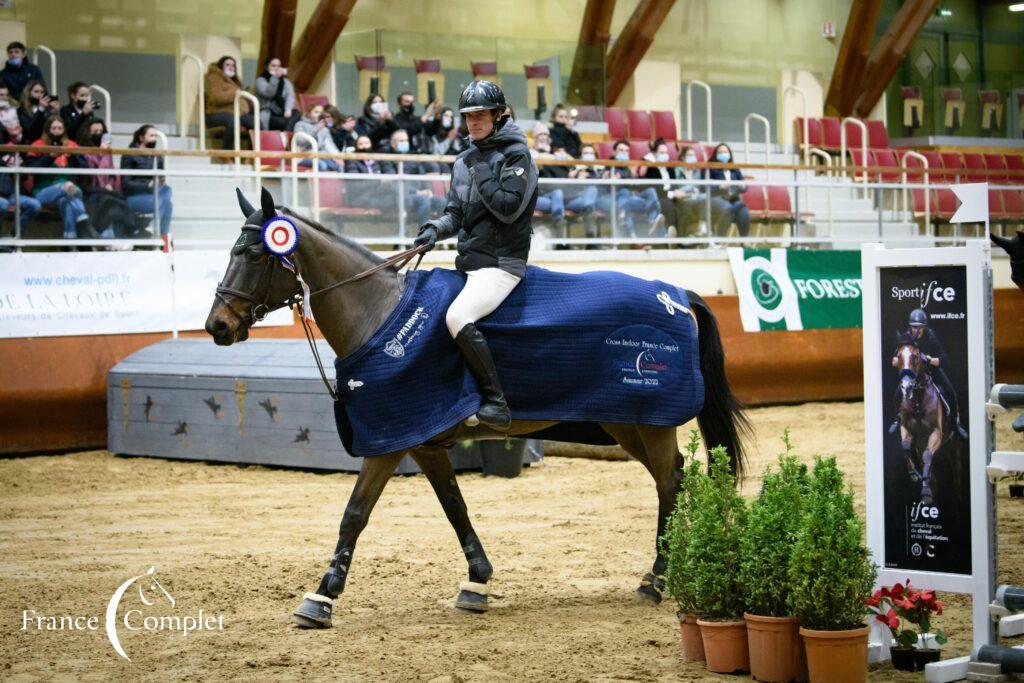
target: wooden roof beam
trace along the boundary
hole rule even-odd
[[[292,80],[297,92],[304,92],[314,81],[326,59],[330,58],[335,43],[347,22],[357,0],[320,0],[313,12],[293,50],[294,66],[291,70]]]
[[[859,93],[858,89],[870,51],[879,13],[882,6],[882,0],[854,0],[851,5],[849,14],[827,94],[824,108],[826,116],[847,116],[852,113],[853,107]]]
[[[262,20],[261,42],[257,68],[262,70],[264,63],[268,56],[274,56],[279,58],[284,66],[288,66],[290,62],[291,49],[296,15],[297,0],[264,0],[264,8]]]
[[[675,0],[641,0],[606,57],[605,102],[607,106],[613,106],[624,90],[635,69],[652,43],[658,30],[675,3]]]
[[[567,92],[566,101],[572,104],[597,104],[602,101],[602,87],[607,48],[610,38],[610,27],[616,0],[587,0]]]

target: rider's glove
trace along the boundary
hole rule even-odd
[[[414,241],[414,246],[427,245],[427,251],[433,250],[438,237],[436,228],[431,224],[428,223],[422,226],[417,237]]]

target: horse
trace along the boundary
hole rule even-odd
[[[320,331],[340,359],[362,346],[387,319],[400,300],[407,279],[397,266],[389,264],[362,245],[284,207],[276,207],[272,195],[264,188],[258,210],[236,189],[244,222],[204,328],[219,346],[246,341],[250,327],[267,313],[303,298],[299,280],[259,239],[264,222],[282,214],[296,223],[299,243],[288,259],[312,291],[311,308]],[[292,617],[301,628],[330,628],[333,603],[342,595],[358,538],[401,458],[409,453],[428,480],[456,534],[468,565],[468,580],[460,583],[455,605],[460,611],[486,612],[489,581],[494,570],[473,527],[446,449],[456,441],[527,436],[557,423],[513,420],[509,434],[495,432],[469,419],[410,450],[364,458],[340,525],[339,536],[331,561],[315,592],[306,593]],[[734,473],[742,475],[744,463],[743,441],[751,430],[743,408],[730,389],[724,367],[724,353],[717,323],[707,303],[693,292],[688,292],[698,330],[699,367],[706,388],[703,405],[697,419],[705,444],[726,447]],[[683,457],[679,452],[675,427],[628,424],[600,424],[609,436],[646,468],[655,481],[658,499],[657,534],[660,538],[681,486]],[[667,561],[655,541],[656,557],[650,572],[645,573],[637,590],[641,598],[655,604],[661,603]]]
[[[929,372],[920,350],[913,339],[901,335],[893,363],[899,374],[900,381],[898,391],[900,404],[898,416],[900,427],[901,445],[911,481],[915,484],[920,484],[921,501],[929,505],[935,497],[938,478],[934,476],[935,459],[941,449],[955,439],[948,409],[935,382]],[[958,463],[948,462],[955,474]],[[951,488],[955,496],[959,488],[956,484]],[[951,453],[950,457],[956,461],[956,455]]]

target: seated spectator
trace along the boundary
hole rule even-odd
[[[119,238],[134,237],[138,231],[136,215],[121,193],[121,177],[113,174],[99,174],[88,176],[83,176],[81,185],[84,192],[84,203],[93,223],[102,238]],[[113,170],[114,166],[110,137],[103,120],[90,116],[80,122],[77,144],[82,148],[94,148],[95,152],[81,155],[85,167],[101,170]]]
[[[445,209],[446,197],[434,194],[430,183],[423,183],[406,181],[406,191],[405,200],[410,206],[413,229],[423,224],[433,216],[438,215]],[[400,168],[397,162],[391,163],[394,174],[400,172],[404,175],[439,175],[438,167],[430,162],[404,161]],[[407,155],[416,153],[412,150],[408,134],[404,129],[398,129],[392,133],[385,153]]]
[[[644,187],[635,192],[628,186],[615,187],[616,217],[622,224],[622,229],[626,235],[633,238],[637,237],[636,226],[636,217],[641,217],[648,225],[647,235],[660,233],[665,223],[665,218],[660,211],[660,204],[654,187]],[[633,175],[627,166],[610,166],[604,170],[602,177],[608,179],[632,179]],[[615,161],[630,161],[629,144],[626,140],[617,140],[613,147]],[[598,208],[611,214],[611,193],[604,193],[598,196]]]
[[[398,127],[406,131],[409,137],[411,149],[417,152],[425,151],[426,143],[425,126],[434,119],[435,112],[439,107],[438,102],[431,102],[420,117],[415,114],[415,98],[413,93],[407,91],[400,94],[397,99],[399,110],[394,116],[394,120]]]
[[[369,96],[364,104],[363,114],[358,120],[356,126],[357,135],[365,135],[370,139],[374,149],[380,149],[394,131],[399,128],[383,97],[378,94],[374,94]]]
[[[467,147],[464,139],[459,137],[459,128],[455,112],[449,107],[442,107],[437,111],[437,115],[427,127],[428,135],[426,152],[433,155],[447,155],[456,156]],[[447,173],[451,172],[451,164],[444,164],[443,172]]]
[[[748,236],[750,231],[750,222],[749,209],[741,198],[746,189],[746,185],[741,182],[733,183],[727,181],[743,181],[743,175],[739,169],[705,169],[702,174],[702,178],[723,181],[726,183],[712,186],[712,196],[722,198],[726,204],[724,208],[728,218],[729,223],[735,223],[740,236]],[[723,164],[731,163],[734,159],[730,148],[726,143],[721,143],[714,148],[713,160]]]
[[[26,54],[26,46],[17,40],[8,44],[7,49],[7,60],[3,70],[0,70],[0,82],[7,86],[10,97],[20,99],[24,88],[29,82],[34,81],[42,83],[45,89],[45,80],[40,69],[29,61]]]
[[[229,56],[223,56],[214,64],[209,65],[204,78],[205,92],[205,108],[206,124],[207,128],[224,127],[222,149],[233,149],[235,130],[233,111],[235,93],[243,88],[237,76],[237,67],[235,59]],[[240,122],[243,129],[252,129],[255,123],[248,100],[240,103]]]
[[[707,234],[707,228],[700,229],[700,220],[706,216],[706,205],[710,201],[711,209],[711,222],[714,227],[714,234],[724,235],[728,228],[730,219],[728,203],[720,197],[707,198],[707,186],[701,186],[690,183],[672,186],[668,194],[676,206],[676,222],[678,234],[684,235]],[[703,172],[699,169],[680,166],[673,169],[674,179],[682,181],[693,181],[701,178]],[[680,151],[678,160],[689,164],[697,164],[698,158],[693,147],[685,146]]]
[[[654,186],[658,199],[661,212],[665,218],[666,226],[665,233],[657,236],[675,237],[677,233],[677,213],[674,201],[669,196],[672,187],[667,183],[672,177],[671,169],[665,166],[644,166],[638,176],[645,179],[666,181],[664,183]],[[659,138],[651,144],[651,151],[644,156],[644,160],[653,162],[664,163],[671,161],[668,145],[663,139]]]
[[[575,184],[566,186],[566,210],[582,216],[584,221],[586,237],[597,237],[598,233],[595,214],[598,202],[598,187],[593,185],[581,186]],[[586,165],[578,165],[572,167],[568,167],[567,178],[574,180],[584,180],[601,177],[605,168]],[[585,142],[581,147],[581,160],[588,161],[596,161],[597,157],[595,147]]]
[[[349,190],[347,196],[346,202],[350,205],[361,208],[378,209],[384,211],[394,211],[397,205],[397,199],[393,193],[393,188],[388,180],[374,180],[372,181],[347,181]],[[392,175],[397,172],[393,164],[372,159],[359,160],[351,159],[345,161],[345,172],[372,175]],[[369,137],[365,135],[360,135],[357,140],[355,152],[362,154],[369,154],[374,151],[372,143]]]
[[[356,118],[351,115],[346,115],[333,105],[328,105],[325,109],[326,122],[336,147],[343,152],[354,152],[359,135],[356,132]]]
[[[341,153],[334,142],[324,114],[324,106],[320,104],[311,104],[307,109],[306,113],[295,125],[294,132],[299,133],[304,133],[314,138],[317,142],[318,152],[328,154],[336,154]],[[337,172],[341,169],[335,159],[318,159],[318,166],[320,171],[328,171]],[[305,152],[312,151],[312,147],[307,141],[300,139],[295,143],[295,150]],[[307,168],[312,166],[312,159],[304,159],[300,161],[299,166]]]
[[[552,112],[550,131],[552,144],[562,148],[575,159],[579,156],[582,143],[579,135],[570,126],[569,112],[563,104],[557,104]]]
[[[123,191],[129,206],[135,213],[156,215],[160,236],[164,238],[166,251],[173,211],[172,194],[171,188],[166,184],[165,177],[157,174],[156,171],[164,171],[164,157],[158,156],[122,155],[120,165],[123,170],[153,170],[153,175],[123,175],[122,183]],[[129,147],[135,149],[155,149],[158,139],[156,127],[145,123],[134,132]]]
[[[40,81],[30,81],[21,92],[21,103],[17,112],[26,144],[30,144],[42,136],[45,122],[50,117],[58,113],[59,102],[48,95],[44,84]]]
[[[264,63],[264,70],[257,78],[255,88],[257,97],[260,103],[260,122],[261,130],[273,130],[292,131],[301,114],[296,106],[296,96],[294,86],[287,77],[288,70],[277,57],[267,57]]]
[[[17,178],[23,183],[29,177],[24,175],[17,176],[12,173],[2,173],[0,177],[0,214],[5,214],[12,206],[17,199],[20,210],[20,229],[14,234],[21,234],[25,227],[39,212],[41,208],[41,203],[22,187],[20,193],[15,193],[15,183]],[[0,126],[0,145],[15,145],[26,144],[21,139],[22,132],[19,124],[16,120],[10,128]],[[20,154],[13,152],[4,152],[0,147],[0,165],[9,168],[25,165],[21,162]]]
[[[20,121],[18,117],[18,109],[19,103],[9,97],[9,90],[6,85],[0,84],[0,126],[7,128],[13,127],[16,123],[20,130]]]
[[[78,185],[72,181],[70,175],[59,174],[34,174],[33,179],[33,189],[35,197],[43,207],[57,208],[63,222],[65,239],[84,238],[94,238],[98,236],[92,226],[82,198],[82,192]],[[35,146],[54,146],[77,147],[75,141],[67,140],[65,122],[55,113],[45,121],[42,136],[31,144]],[[26,157],[26,165],[33,168],[44,169],[62,169],[81,166],[79,155],[55,155],[33,152]]]
[[[549,129],[542,123],[537,123],[533,129],[531,154],[538,169],[538,178],[560,178],[568,176],[568,167],[547,165],[543,161],[557,158],[551,149],[551,141]],[[564,218],[565,202],[563,188],[546,184],[539,184],[535,211],[543,215],[550,216],[554,223],[558,235],[565,236],[566,226]]]
[[[68,136],[73,139],[77,140],[79,122],[83,119],[92,115],[93,111],[99,108],[98,104],[92,99],[90,87],[83,82],[77,81],[67,88],[69,102],[59,110],[60,115],[66,124]]]
[[[385,163],[372,159],[359,160],[355,159],[345,160],[345,165],[344,169],[346,173],[379,174],[392,174],[396,171],[390,163]],[[361,154],[369,154],[373,152],[373,146],[368,136],[364,135],[360,135],[357,139],[355,151]]]

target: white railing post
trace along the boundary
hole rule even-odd
[[[804,161],[804,165],[810,165],[810,156],[809,125],[807,111],[807,96],[805,91],[798,86],[793,85],[789,85],[782,91],[783,103],[783,121],[788,121],[786,102],[786,96],[789,92],[793,92],[799,95],[801,99],[801,115],[804,146],[803,155]],[[792,135],[792,126],[785,126],[790,130],[789,134]],[[794,144],[791,138],[790,145]]]
[[[686,93],[687,127],[687,140],[693,140],[692,123],[692,87],[695,85],[704,89],[706,94],[707,139],[706,144],[713,144],[712,111],[712,95],[710,86],[706,83],[699,80],[695,79],[687,82]]]
[[[313,158],[311,172],[311,208],[315,221],[320,222],[319,165],[319,158]],[[297,143],[302,140],[309,144],[312,152],[318,155],[319,149],[317,140],[309,134],[300,131],[292,133],[291,152],[298,152]],[[298,159],[294,157],[291,159],[292,193],[293,202],[298,203]]]
[[[861,142],[862,162],[864,166],[868,166],[867,153],[867,138],[868,134],[866,124],[862,121],[854,117],[845,117],[840,121],[841,135],[841,163],[845,171],[846,166],[847,142],[847,136],[846,132],[848,122],[857,125],[861,130]],[[867,198],[868,194],[867,184],[869,181],[869,173],[865,170],[860,178],[865,185],[862,190],[862,197]]]
[[[181,59],[180,78],[182,93],[180,111],[179,134],[184,137],[188,135],[188,119],[186,109],[185,76],[185,67],[188,61],[194,61],[198,68],[198,96],[197,113],[199,136],[199,149],[205,151],[206,147],[205,114],[205,65],[201,58],[191,53],[184,52]]]
[[[829,236],[830,237],[834,236],[833,227],[832,202],[831,201],[832,169],[833,161],[831,155],[821,149],[807,145],[806,147],[808,157],[813,156],[824,160],[826,168],[826,176],[827,180],[826,189],[826,194]]]
[[[240,100],[245,99],[250,102],[253,108],[253,151],[260,152],[260,107],[258,99],[250,93],[241,89],[235,91],[233,106],[234,130],[234,143],[236,152],[240,150],[241,142]],[[256,180],[257,190],[261,187],[260,169],[261,164],[257,155],[254,166],[256,170]],[[235,166],[236,172],[241,173],[241,157],[235,155]]]
[[[94,91],[98,92],[103,96],[104,102],[104,117],[108,133],[112,128],[111,95],[107,89],[97,84],[89,85],[90,92]]]
[[[38,66],[38,55],[40,51],[44,52],[49,56],[50,62],[50,72],[49,93],[58,93],[57,77],[56,58],[55,52],[50,48],[41,44],[34,47],[32,58],[33,62]]]
[[[907,191],[908,175],[906,171],[907,167],[906,161],[908,157],[912,157],[921,162],[924,171],[923,176],[924,191],[925,211],[925,233],[930,236],[932,232],[932,228],[930,220],[930,209],[929,164],[927,158],[923,155],[917,152],[910,150],[905,152],[901,160],[903,189],[903,203],[904,213],[908,212],[908,204]]]
[[[752,163],[750,157],[750,123],[751,119],[757,120],[763,124],[765,132],[764,165],[770,165],[770,121],[762,115],[755,113],[748,113],[744,119],[744,159],[745,163]],[[766,176],[770,174],[766,169]]]

